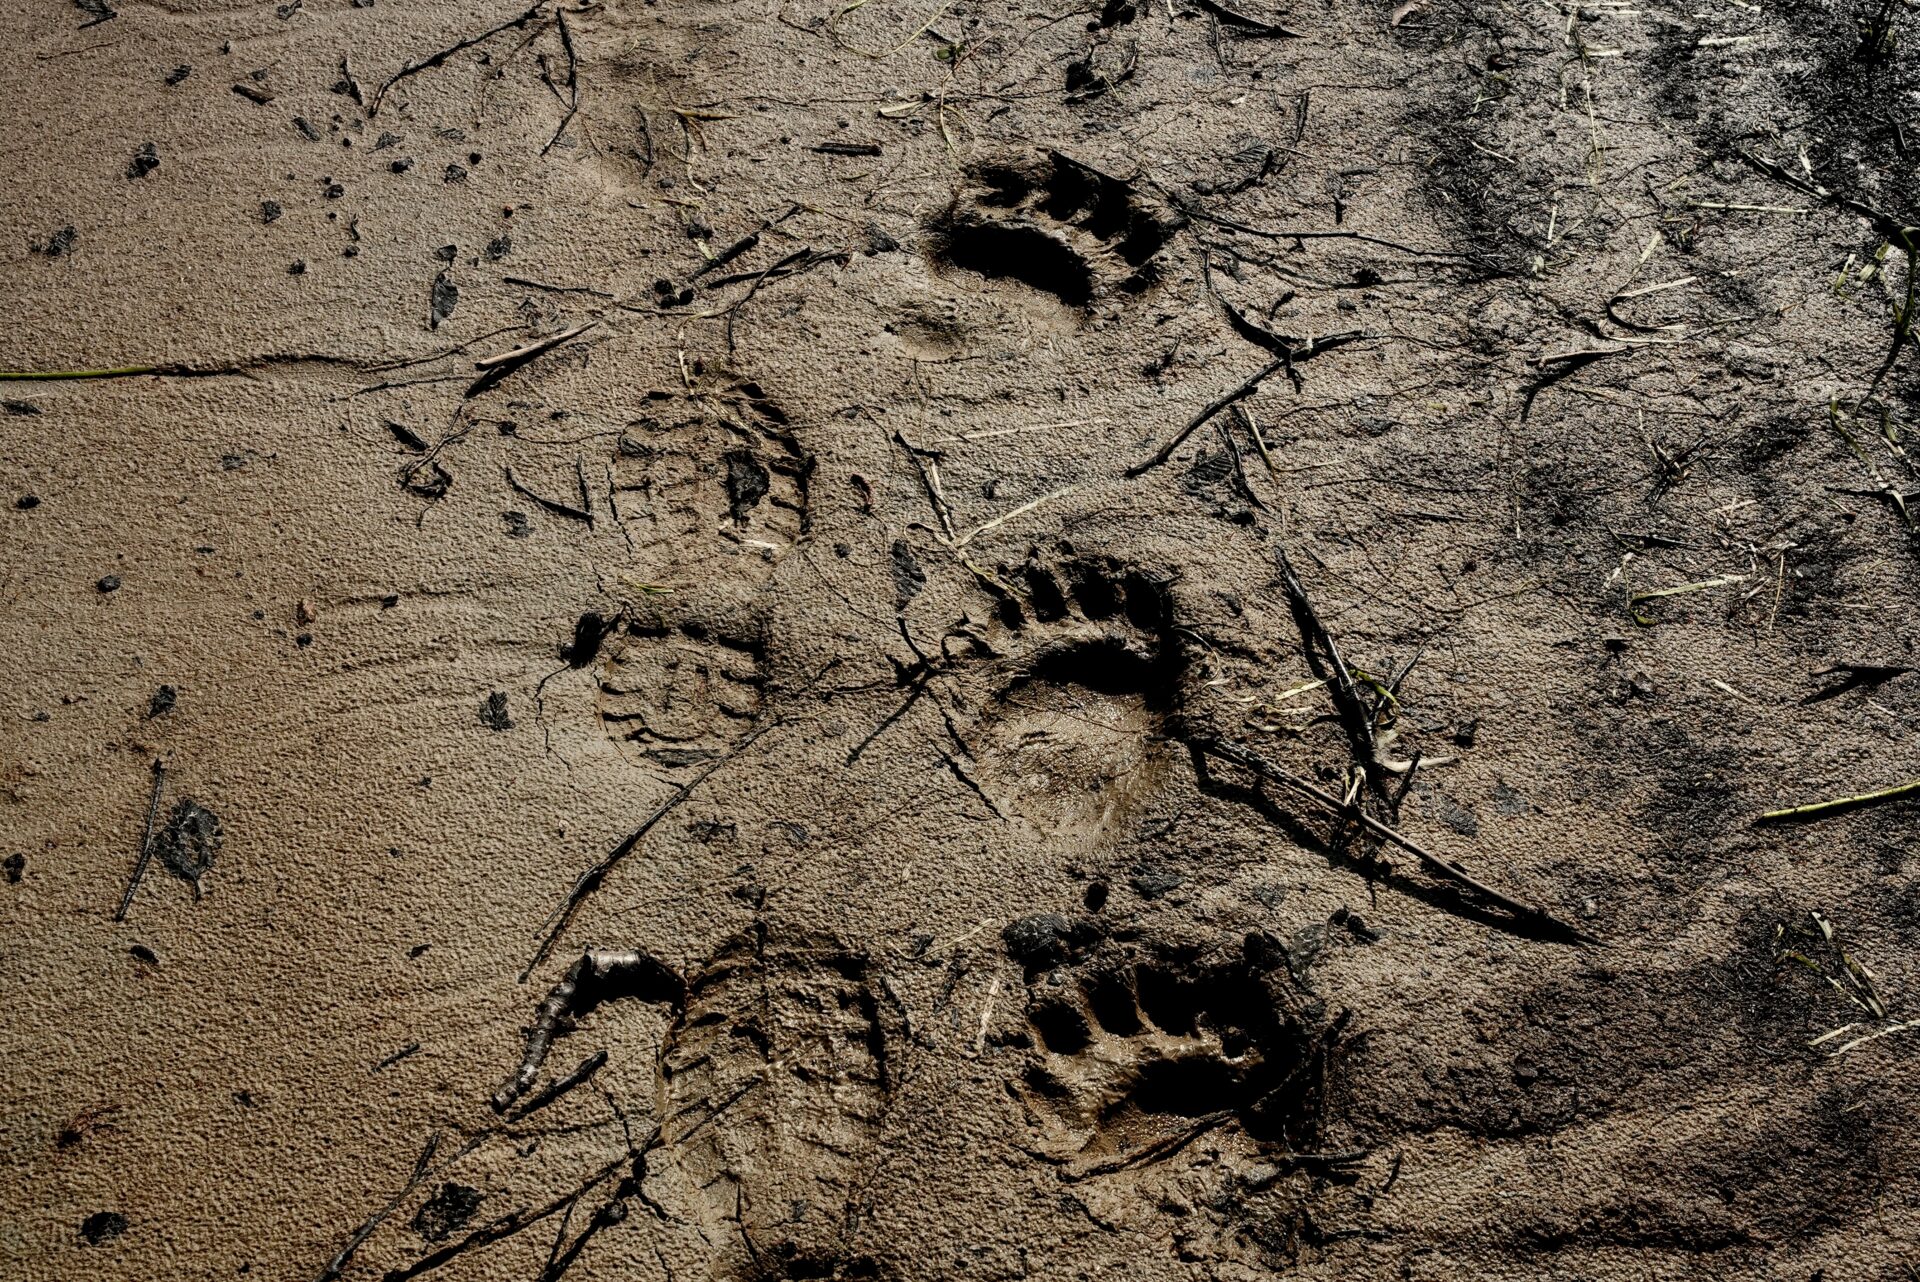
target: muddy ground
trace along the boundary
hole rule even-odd
[[[1909,1278],[1920,1268],[1912,802],[1897,797],[1768,824],[1764,812],[1893,788],[1916,776],[1916,594],[1908,223],[1920,223],[1914,17],[1898,5],[1255,5],[1249,0],[1111,0],[1102,7],[863,3],[16,2],[0,155],[5,703],[0,729],[6,1180],[0,1271],[18,1278],[592,1279]]]

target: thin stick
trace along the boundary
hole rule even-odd
[[[1209,405],[1197,415],[1151,458],[1128,469],[1124,474],[1128,478],[1134,478],[1166,462],[1177,448],[1195,431],[1212,419],[1215,415],[1252,395],[1268,377],[1288,366],[1289,358],[1281,357],[1272,361],[1238,387]]]
[[[481,43],[504,31],[522,26],[533,19],[545,6],[546,0],[538,1],[520,15],[472,37],[465,39],[418,62],[409,62],[376,89],[367,106],[367,115],[370,120],[376,115],[388,91],[405,78],[440,65],[455,54]]]
[[[1419,858],[1431,871],[1470,888],[1515,916],[1539,921],[1584,942],[1593,942],[1590,936],[1548,913],[1543,907],[1512,898],[1473,877],[1457,863],[1425,849],[1390,826],[1353,807],[1298,776],[1237,745],[1221,741],[1195,745],[1203,753],[1219,756],[1265,779],[1282,784],[1310,798],[1335,815],[1355,821],[1375,835],[1398,846]]]
[[[135,376],[165,372],[165,367],[148,365],[99,369],[51,371],[42,372],[30,371],[0,371],[0,380],[11,381],[45,381],[113,378]]]
[[[506,479],[511,488],[526,497],[545,510],[555,515],[581,521],[592,527],[594,521],[590,512],[540,495],[519,480],[510,465],[504,468]]]
[[[1759,822],[1777,822],[1813,819],[1855,808],[1881,803],[1920,793],[1920,778],[1876,792],[1853,795],[1805,805],[1766,812],[1759,817]]]
[[[941,526],[946,541],[951,545],[956,538],[951,509],[947,504],[937,477],[937,470],[930,473],[926,459],[938,460],[939,452],[913,446],[897,429],[893,437],[906,452],[918,471],[930,503]]]
[[[578,878],[561,905],[548,920],[541,940],[531,960],[518,978],[523,983],[547,957],[579,907],[618,865],[628,857],[654,827],[717,771],[739,757],[768,731],[785,723],[785,718],[775,717],[765,721],[751,731],[726,755],[717,759],[679,789],[600,860]],[[834,660],[822,667],[801,689],[800,694],[810,690],[839,662]]]
[[[165,764],[157,757],[152,764],[152,791],[137,860],[122,900],[114,917],[115,922],[124,921],[139,885],[149,864],[153,849],[153,832],[164,786]]]
[[[427,1141],[417,1160],[412,1174],[406,1184],[383,1209],[376,1213],[361,1225],[319,1275],[319,1282],[332,1282],[340,1276],[355,1253],[384,1221],[392,1215],[411,1192],[427,1175],[439,1145],[440,1133],[436,1131]]]

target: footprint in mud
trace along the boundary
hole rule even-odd
[[[766,676],[763,652],[758,641],[695,622],[674,623],[629,617],[608,637],[598,653],[596,714],[605,733],[632,761],[668,771],[690,771],[725,755],[751,731],[762,711]]]
[[[871,1172],[891,1091],[890,1038],[865,956],[817,934],[772,941],[757,935],[734,939],[689,977],[685,1009],[668,1034],[662,1054],[658,1106],[662,1139],[649,1190],[663,1206],[697,1224],[722,1258],[714,1276],[749,1278],[861,1278],[879,1276],[873,1262],[847,1252],[861,1210],[855,1196]]]
[[[1158,260],[1185,219],[1137,183],[1110,176],[1054,150],[1032,161],[984,164],[971,169],[969,188],[932,222],[929,249],[935,264],[996,280],[1009,280],[1048,295],[1067,307],[1084,310],[1111,294],[1138,294],[1155,282]]]
[[[1082,962],[1029,986],[1025,1018],[1035,1049],[1019,1089],[1038,1126],[1041,1153],[1079,1177],[1119,1170],[1171,1155],[1197,1136],[1216,1129],[1241,1138],[1256,1148],[1311,1149],[1323,1094],[1324,1041],[1302,1013],[1280,951],[1256,938],[1240,954],[1206,957],[1196,951],[1106,945]]]
[[[612,497],[623,526],[636,547],[637,572],[673,582],[733,581],[751,587],[766,582],[778,561],[808,529],[812,458],[799,445],[784,413],[755,382],[720,379],[711,389],[685,394],[651,392],[647,412],[628,422],[611,461]]]
[[[610,465],[613,503],[636,551],[636,576],[669,588],[697,583],[700,597],[747,595],[770,579],[781,556],[807,531],[811,457],[800,448],[783,413],[756,383],[732,380],[707,370],[703,390],[688,394],[650,393],[650,412],[628,423]],[[726,628],[629,615],[597,651],[598,716],[605,733],[634,761],[669,770],[691,769],[725,754],[750,731],[763,706],[764,654],[757,639]]]
[[[1177,648],[1171,636],[1167,589],[1161,581],[1109,558],[1067,554],[1053,563],[1034,558],[1002,578],[1021,595],[1002,597],[991,653],[1011,656],[997,672],[996,687],[983,705],[972,738],[984,788],[1004,806],[1053,838],[1091,847],[1126,827],[1143,803],[1164,785],[1173,759],[1165,734],[1179,676]]]
[[[643,951],[588,949],[533,1012],[519,1065],[492,1099],[489,1121],[436,1134],[402,1194],[352,1236],[325,1276],[340,1277],[351,1262],[389,1263],[388,1282],[421,1276],[466,1255],[483,1256],[488,1276],[557,1277],[580,1258],[583,1275],[631,1264],[634,1243],[621,1226],[638,1224],[645,1247],[673,1276],[730,1282],[883,1277],[879,1263],[851,1248],[895,1079],[889,1053],[899,1038],[876,995],[867,957],[822,934],[772,935],[758,929],[723,943],[710,958],[682,973]]]

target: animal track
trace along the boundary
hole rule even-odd
[[[762,711],[766,675],[762,653],[756,641],[727,635],[699,623],[672,624],[630,618],[605,644],[598,659],[598,716],[605,734],[635,761],[671,771],[690,770],[725,754],[749,732]]]
[[[1023,592],[1001,598],[999,630],[990,648],[1015,655],[1001,671],[999,683],[982,709],[974,744],[987,789],[1044,832],[1080,843],[1093,843],[1120,827],[1163,784],[1171,758],[1164,735],[1178,676],[1166,588],[1148,575],[1107,558],[1066,554],[1056,564],[1036,559],[1002,576]]]
[[[1084,309],[1111,293],[1137,294],[1154,282],[1158,259],[1185,220],[1180,214],[1145,193],[1140,184],[1113,177],[1051,150],[1036,162],[988,164],[971,171],[972,188],[933,221],[930,250],[935,263],[992,279],[1011,280],[1051,296],[1068,307]]]
[[[357,1233],[326,1275],[334,1278],[359,1249],[412,1261],[385,1274],[390,1282],[416,1277],[469,1252],[485,1252],[498,1276],[561,1276],[552,1264],[597,1250],[599,1236],[649,1211],[644,1231],[673,1276],[744,1282],[808,1279],[876,1280],[888,1276],[881,1263],[851,1246],[894,1084],[891,1050],[903,1034],[885,1015],[865,956],[822,934],[782,936],[757,926],[683,974],[645,951],[589,947],[535,1009],[519,1064],[492,1098],[490,1119],[456,1150],[429,1144],[404,1192]],[[574,1036],[599,1045],[582,1059],[559,1048]],[[617,1272],[624,1246],[610,1243],[609,1258]]]
[[[688,395],[650,393],[651,411],[629,422],[611,462],[613,499],[623,525],[635,541],[642,571],[668,579],[708,581],[723,576],[756,586],[771,575],[773,565],[809,527],[808,494],[813,462],[792,434],[786,415],[755,382],[722,381],[715,389]]]
[[[1035,1045],[1035,1058],[1023,1077],[1024,1095],[1041,1128],[1041,1151],[1076,1175],[1097,1174],[1165,1156],[1204,1131],[1228,1126],[1256,1145],[1311,1149],[1323,1087],[1322,1042],[1299,1011],[1281,952],[1255,936],[1239,954],[1204,958],[1192,950],[1104,947],[1068,971],[1065,985],[1043,981],[1030,986],[1026,1017]]]
[[[689,978],[686,1003],[663,1048],[658,1112],[663,1135],[660,1201],[710,1229],[742,1278],[867,1278],[880,1276],[873,1261],[845,1253],[857,1207],[853,1200],[876,1155],[879,1133],[892,1087],[888,1034],[864,956],[822,935],[772,941],[758,935],[734,939]]]

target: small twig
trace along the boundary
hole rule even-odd
[[[426,1177],[438,1149],[440,1134],[436,1132],[429,1138],[418,1157],[410,1179],[382,1210],[378,1211],[361,1225],[323,1269],[318,1282],[333,1282],[342,1274],[356,1252],[387,1218],[393,1214],[412,1191]]]
[[[1247,749],[1226,741],[1195,742],[1196,751],[1221,757],[1260,777],[1290,788],[1319,804],[1333,815],[1355,821],[1375,835],[1411,853],[1435,873],[1471,889],[1514,916],[1544,924],[1581,942],[1595,942],[1585,932],[1555,917],[1542,907],[1515,899],[1478,880],[1457,863],[1425,849],[1389,825],[1341,801],[1310,782],[1270,762]],[[1920,791],[1920,780],[1909,786]]]
[[[532,490],[517,478],[511,466],[507,465],[504,470],[507,482],[513,489],[552,514],[566,518],[582,521],[591,527],[594,520],[590,512],[545,497]]]
[[[588,1056],[569,1074],[553,1083],[516,1110],[510,1119],[517,1121],[549,1105],[592,1078],[608,1062],[608,1053],[604,1048]]]
[[[938,478],[937,463],[939,452],[914,446],[905,438],[903,432],[896,430],[894,438],[906,452],[918,471],[930,503],[941,526],[945,540],[950,544],[954,543],[956,536],[951,508],[947,504]]]
[[[1126,470],[1124,476],[1134,478],[1166,462],[1180,445],[1194,432],[1223,410],[1253,395],[1264,381],[1275,373],[1289,367],[1291,356],[1282,356],[1272,361],[1232,391],[1207,406],[1189,422],[1151,458]]]
[[[114,916],[116,922],[124,921],[139,885],[149,864],[153,850],[153,832],[162,797],[166,767],[162,759],[156,758],[152,764],[152,790],[138,856],[120,905]]]
[[[568,65],[567,79],[569,94],[569,105],[554,133],[539,154],[544,156],[556,145],[579,110],[580,98],[578,75],[578,61],[564,9],[558,9],[556,13],[557,24]]]
[[[460,1241],[435,1251],[405,1268],[392,1271],[386,1275],[387,1282],[404,1282],[437,1269],[464,1254],[513,1236],[573,1205],[577,1200],[612,1176],[630,1161],[629,1154],[623,1153],[596,1170],[576,1189],[533,1211],[518,1210],[496,1220],[469,1234]]]
[[[469,399],[489,389],[532,360],[592,328],[597,322],[587,321],[570,329],[515,349],[475,361],[475,368],[483,372],[465,391],[462,399]]]
[[[537,16],[548,0],[537,0],[534,4],[520,15],[472,37],[464,39],[418,62],[409,62],[375,90],[366,107],[367,118],[371,119],[376,115],[387,93],[403,79],[438,66],[456,54],[481,43],[502,32],[523,26]]]
[[[1766,812],[1759,817],[1759,822],[1776,822],[1814,819],[1856,808],[1898,799],[1920,793],[1920,778],[1875,792],[1859,794],[1793,807]]]

